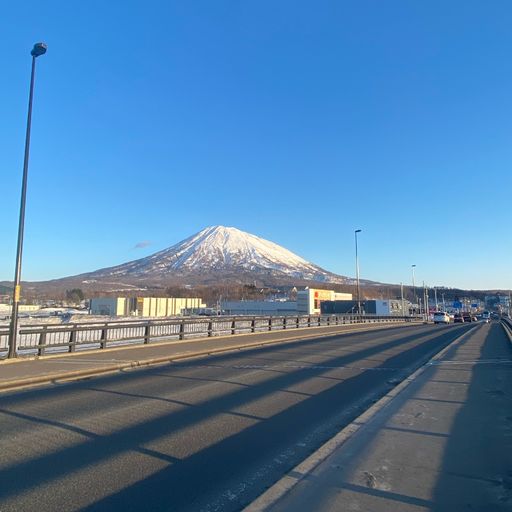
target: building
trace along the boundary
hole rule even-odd
[[[232,315],[257,315],[274,316],[297,315],[297,302],[293,301],[266,301],[248,300],[246,301],[222,301],[220,305],[223,314]]]
[[[385,316],[395,314],[396,308],[396,302],[400,302],[402,301],[380,300],[363,300],[361,303],[362,314],[371,314],[381,316]],[[321,314],[352,314],[357,312],[357,301],[353,300],[334,300],[330,301],[321,301]]]
[[[321,314],[321,303],[324,301],[328,301],[351,300],[353,295],[349,293],[341,293],[330,290],[308,288],[297,292],[297,309],[299,314]]]
[[[20,304],[18,307],[18,313],[23,316],[30,315],[30,313],[35,313],[41,309],[41,306],[37,305],[32,305]],[[0,316],[3,318],[10,318],[12,311],[12,304],[7,304],[0,303]]]
[[[96,315],[119,316],[160,317],[178,316],[183,314],[187,310],[202,308],[206,307],[201,298],[172,298],[138,297],[134,298],[118,297],[103,297],[101,298],[93,298],[90,302],[90,313]]]

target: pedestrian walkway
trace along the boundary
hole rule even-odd
[[[304,475],[293,471],[286,477],[300,481],[279,501],[265,504],[264,510],[279,511],[315,511],[416,512],[430,510],[438,512],[512,512],[512,345],[502,326],[496,322],[478,326],[453,346],[438,360],[433,362],[409,385],[312,471]],[[253,505],[247,510],[259,510]]]
[[[91,350],[37,358],[22,358],[0,361],[0,391],[38,384],[86,377],[148,365],[243,348],[258,347],[262,345],[337,335],[349,334],[353,332],[394,328],[415,328],[409,323],[387,324],[375,324],[368,325],[360,324],[352,324],[337,326],[312,327],[301,329],[291,329],[256,333],[193,339],[138,345],[124,346],[116,348]]]

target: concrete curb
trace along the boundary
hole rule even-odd
[[[315,452],[294,468],[255,500],[243,509],[242,512],[262,512],[274,505],[287,494],[304,478],[355,434],[358,430],[364,426],[381,410],[385,407],[426,370],[434,362],[440,359],[454,346],[460,343],[480,326],[476,325],[458,337],[436,354],[426,363],[395,387],[389,392],[322,446]]]
[[[382,329],[411,326],[416,324],[407,323],[376,325],[372,327],[335,331],[314,335],[309,329],[307,337],[304,332],[298,337],[285,338],[277,340],[262,341],[254,343],[222,347],[190,353],[164,356],[113,364],[97,368],[82,370],[58,372],[34,377],[28,377],[4,382],[0,382],[0,393],[4,391],[10,391],[54,382],[68,382],[117,372],[125,370],[167,363],[210,355],[283,343],[291,343],[308,339],[318,339],[335,335],[345,335]],[[211,337],[206,339],[211,341]],[[62,355],[59,357],[68,357]]]

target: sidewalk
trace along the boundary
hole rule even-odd
[[[76,379],[144,366],[244,348],[259,347],[263,345],[319,338],[327,336],[348,334],[352,332],[375,330],[402,327],[411,327],[411,323],[398,323],[396,324],[373,324],[369,326],[364,324],[350,324],[338,326],[304,328],[246,334],[201,338],[148,344],[126,345],[116,348],[79,351],[71,354],[50,355],[39,358],[22,358],[0,361],[0,391],[51,382]]]
[[[441,512],[480,511],[506,512],[512,510],[512,346],[501,325],[495,322],[480,325],[447,350],[438,360],[434,361],[391,401],[367,421],[360,421],[358,430],[314,468],[314,454],[308,459],[313,470],[305,470],[307,461],[297,467],[265,494],[245,510],[282,511],[316,511],[414,512],[430,510]],[[272,501],[292,480],[298,483],[278,501]]]

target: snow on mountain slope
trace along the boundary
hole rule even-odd
[[[333,282],[343,282],[343,278],[322,269],[277,244],[231,227],[214,226],[206,228],[178,244],[147,257],[117,266],[99,270],[88,275],[99,277],[118,277],[125,276],[150,277],[169,275],[203,274],[221,271],[268,272],[304,279]]]

